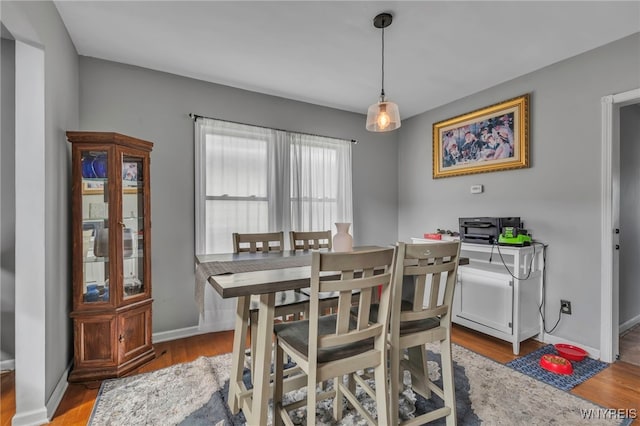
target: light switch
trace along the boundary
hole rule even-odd
[[[482,193],[483,191],[483,185],[472,185],[470,188],[470,190],[471,194],[475,194]]]

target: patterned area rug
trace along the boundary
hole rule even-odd
[[[411,387],[411,380],[410,373],[405,372],[403,393],[399,396],[399,418],[403,421],[444,406],[443,400],[436,396],[426,401],[421,395],[414,393]],[[468,425],[480,425],[480,420],[473,412],[469,398],[469,383],[463,367],[454,362],[454,377],[456,392],[456,406],[458,423]],[[332,416],[332,402],[329,398],[318,402],[316,425],[321,426],[328,426],[337,424]],[[440,354],[429,352],[429,358],[428,363],[430,380],[442,388],[442,380],[440,372]],[[366,421],[357,412],[346,409],[338,425],[367,425]],[[377,416],[377,406],[375,401],[360,388],[356,388],[356,396],[363,406],[371,413]],[[304,425],[306,417],[306,408],[300,408],[289,414],[296,425]],[[306,397],[306,389],[285,394],[285,403],[302,400]],[[248,389],[252,389],[250,370],[244,369],[243,380]],[[245,424],[244,416],[240,413],[238,417],[233,418],[233,424]],[[228,389],[228,380],[222,392],[225,403],[227,401]],[[446,423],[444,419],[429,423],[433,425],[445,425]],[[327,390],[333,389],[333,385],[331,379],[325,385]],[[375,390],[375,384],[373,380],[367,380],[370,387]],[[294,366],[294,364],[284,366],[288,368]],[[272,419],[270,411],[268,419]],[[318,387],[317,392],[322,392]]]
[[[242,413],[232,416],[227,407],[226,400],[231,361],[230,353],[210,358],[202,357],[193,362],[175,365],[158,371],[103,382],[89,422],[90,426],[143,425],[244,425]],[[617,419],[606,418],[605,409],[529,377],[503,365],[454,344],[453,350],[458,418],[459,425],[477,425],[482,423],[494,425],[546,425],[551,424],[574,425],[584,424],[589,415],[588,425],[609,425],[628,424]],[[425,401],[415,395],[407,385],[403,394],[404,416],[409,417],[441,402]],[[340,424],[349,425],[365,424],[359,416],[348,413]],[[439,356],[437,347],[428,347],[430,360],[435,361]],[[439,375],[439,368],[430,368],[434,381]],[[335,424],[323,416],[319,416],[329,424]],[[303,424],[304,417],[303,413],[297,420]],[[320,412],[329,411],[326,405]],[[295,399],[300,395],[288,395]]]
[[[558,355],[558,353],[553,345],[547,345],[527,355],[519,358],[508,363],[506,365],[545,383],[549,384],[561,390],[568,391],[579,384],[606,368],[609,364],[587,357],[581,361],[571,361],[573,368],[573,373],[569,375],[563,375],[554,373],[544,369],[539,364],[541,356],[545,354],[551,354]]]

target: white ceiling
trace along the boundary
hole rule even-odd
[[[615,2],[571,1],[567,2],[475,1],[333,1],[325,2],[303,1],[59,1],[55,3],[79,54],[134,65],[245,89],[364,114],[369,104],[376,102],[381,88],[381,30],[372,27],[373,16],[384,11],[394,14],[393,24],[385,31],[385,89],[388,99],[399,103],[402,118],[409,117],[640,31],[640,1]]]

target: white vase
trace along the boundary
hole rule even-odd
[[[349,228],[352,223],[335,223],[337,229],[337,233],[333,236],[333,251],[338,252],[348,252],[352,251],[353,238],[349,233]]]

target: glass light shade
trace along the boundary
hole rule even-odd
[[[387,101],[382,101],[371,105],[368,109],[366,125],[366,130],[374,132],[383,132],[395,130],[401,126],[399,111],[397,104]]]

